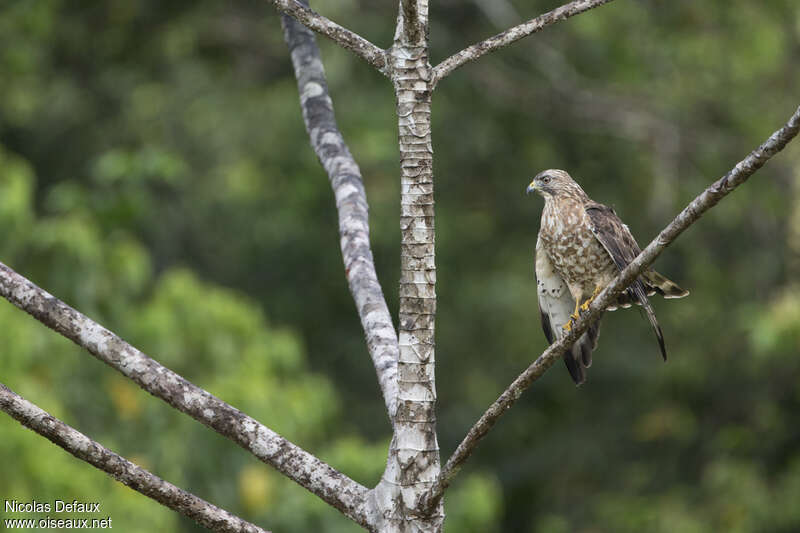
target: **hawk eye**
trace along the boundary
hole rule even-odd
[[[542,182],[545,184],[546,184],[550,183],[551,179],[549,176],[546,176],[542,178]]]

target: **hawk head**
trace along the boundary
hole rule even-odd
[[[566,171],[555,169],[548,169],[537,174],[527,188],[525,193],[530,194],[530,192],[535,191],[546,199],[557,196],[566,195],[572,195],[582,197],[586,195],[581,187],[576,183]]]

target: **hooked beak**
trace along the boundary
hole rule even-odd
[[[533,192],[537,190],[535,184],[536,183],[532,181],[528,186],[526,189],[526,195],[528,195],[532,192]]]

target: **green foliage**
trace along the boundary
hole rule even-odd
[[[371,487],[384,467],[389,427],[342,270],[335,208],[326,178],[309,147],[278,19],[266,1],[64,2],[8,2],[0,26],[0,260],[174,369]],[[532,253],[541,203],[522,194],[529,177],[542,168],[565,167],[601,202],[613,204],[643,244],[694,196],[771,133],[798,106],[800,19],[795,0],[679,2],[616,2],[571,19],[456,72],[436,90],[433,114],[437,185],[437,373],[439,436],[445,458],[489,402],[544,348],[532,279]],[[800,425],[800,336],[798,147],[792,146],[678,240],[658,261],[657,268],[693,292],[686,300],[656,303],[671,357],[663,366],[647,326],[633,310],[608,313],[588,384],[576,390],[559,364],[532,388],[487,438],[446,497],[447,531],[624,532],[788,532],[800,529]],[[0,374],[4,383],[92,437],[175,483],[274,531],[355,531],[358,527],[222,438],[169,408],[7,303],[0,301]],[[389,84],[361,62],[323,39],[321,45],[340,126],[365,175],[376,264],[391,309],[396,309],[399,237],[395,105]],[[0,498],[96,500],[124,531],[197,530],[194,525],[87,467],[6,417],[0,417]],[[431,39],[433,62],[497,31],[476,2],[433,2]],[[389,45],[396,5],[325,1],[313,7],[383,46]],[[554,3],[511,1],[524,19],[552,8]]]
[[[328,379],[309,372],[297,334],[289,328],[269,326],[258,303],[236,291],[205,283],[186,268],[170,268],[154,278],[148,252],[135,240],[116,231],[105,237],[92,211],[35,219],[31,203],[32,175],[20,161],[9,158],[0,179],[5,191],[0,197],[0,211],[12,227],[27,230],[27,239],[20,240],[15,254],[9,251],[5,259],[11,264],[21,263],[45,286],[56,286],[67,301],[73,302],[172,369],[310,449],[332,441],[332,459],[374,475],[385,464],[386,442],[374,445],[332,431],[341,415],[336,394]],[[229,509],[265,523],[316,529],[329,522],[329,508],[309,503],[310,496],[227,441],[139,390],[133,383],[93,360],[78,348],[5,302],[0,303],[0,318],[5,326],[0,360],[4,382],[51,413],[146,468]],[[4,439],[0,440],[0,456],[19,460],[4,461],[0,470],[4,500],[52,502],[57,499],[101,502],[103,513],[127,531],[172,530],[188,522],[76,460],[7,417],[0,419]],[[69,514],[3,514],[7,517],[42,518],[76,518]],[[337,529],[353,527],[346,519],[339,517]],[[9,231],[3,241],[12,244],[14,235]]]
[[[449,531],[471,533],[486,533],[500,530],[497,518],[502,512],[501,488],[497,479],[485,474],[478,473],[476,474],[468,474],[454,484],[448,495],[445,506],[445,511],[447,516],[445,530]]]

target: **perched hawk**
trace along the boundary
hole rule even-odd
[[[641,251],[630,231],[611,208],[591,200],[579,185],[564,170],[544,170],[535,176],[525,192],[537,191],[545,200],[537,243],[535,268],[538,290],[538,299],[542,324],[546,338],[551,344],[565,335],[579,317],[579,311],[587,309],[593,298],[615,278]],[[633,303],[642,305],[655,332],[663,359],[667,357],[662,332],[647,297],[657,292],[667,298],[680,298],[689,294],[673,282],[653,270],[647,270],[620,295],[615,305],[607,308],[628,307]],[[581,336],[564,356],[565,363],[574,382],[579,385],[586,380],[586,368],[591,365],[592,352],[596,347],[599,334],[599,320]]]

